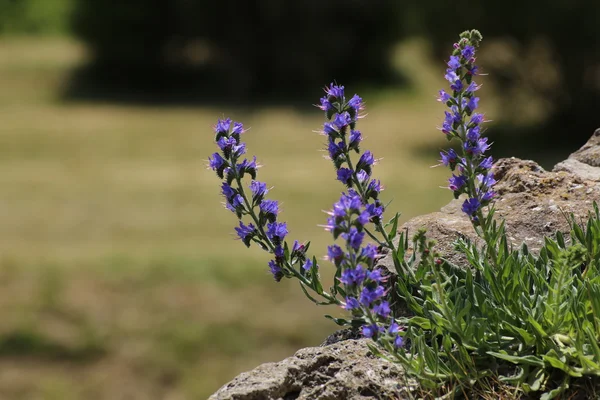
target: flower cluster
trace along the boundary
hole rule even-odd
[[[284,276],[288,277],[293,275],[296,271],[291,267],[295,264],[302,264],[302,271],[310,270],[314,263],[306,259],[307,245],[300,244],[295,241],[290,252],[284,240],[288,233],[287,224],[283,222],[278,222],[279,205],[277,201],[264,198],[269,190],[266,183],[256,180],[258,168],[255,157],[251,160],[245,159],[241,160],[241,156],[246,153],[246,145],[241,140],[241,136],[245,131],[242,124],[228,119],[219,120],[214,128],[215,134],[215,141],[221,152],[215,152],[209,159],[209,167],[217,173],[218,177],[224,180],[221,187],[221,192],[225,198],[225,206],[237,215],[239,222],[239,226],[235,228],[237,235],[248,248],[253,241],[257,243],[264,249],[274,254],[274,259],[269,262],[269,268],[276,281],[280,281]],[[249,187],[252,197],[247,196],[241,181],[247,173],[252,179]],[[245,224],[242,220],[244,215],[249,215],[254,223]]]
[[[371,179],[372,167],[375,163],[375,159],[371,151],[365,151],[360,157],[357,163],[353,165],[350,155],[351,150],[360,154],[360,144],[362,140],[362,134],[356,127],[358,119],[362,117],[359,113],[364,109],[362,99],[356,93],[351,99],[346,100],[343,86],[339,86],[332,83],[329,87],[325,89],[326,95],[320,99],[320,109],[325,111],[327,120],[324,124],[322,132],[328,139],[327,149],[329,157],[333,162],[337,175],[337,179],[343,183],[349,188],[355,188],[365,204],[371,199],[375,207],[383,207],[378,198],[382,188],[379,180]]]
[[[456,137],[462,144],[460,154],[452,149],[441,153],[441,163],[455,172],[449,180],[449,187],[454,193],[455,199],[465,192],[468,197],[463,204],[462,209],[471,219],[475,225],[479,223],[482,207],[488,205],[495,195],[492,188],[496,182],[493,175],[490,171],[493,163],[492,157],[485,157],[485,153],[490,147],[487,138],[481,135],[482,131],[481,124],[485,122],[483,114],[477,113],[479,99],[474,93],[481,87],[473,79],[477,74],[478,68],[475,64],[475,54],[482,37],[478,31],[473,30],[462,33],[458,43],[454,43],[454,50],[448,62],[445,77],[450,84],[451,93],[440,90],[438,100],[447,105],[450,110],[445,112],[445,118],[440,130],[451,140]]]
[[[362,329],[363,336],[374,338],[387,335],[393,335],[392,341],[399,347],[402,343],[402,337],[398,335],[399,327],[392,319],[390,305],[386,298],[386,291],[382,284],[385,280],[379,269],[373,269],[378,255],[377,247],[370,243],[363,246],[365,237],[365,225],[374,218],[381,215],[381,210],[377,209],[371,205],[365,206],[359,194],[353,189],[349,189],[347,194],[343,192],[339,201],[335,203],[327,221],[326,229],[332,232],[334,240],[341,236],[345,242],[344,248],[335,244],[328,247],[328,258],[336,267],[339,272],[339,280],[343,285],[343,292],[345,296],[344,308],[352,312],[354,317],[365,320]],[[382,322],[388,325],[387,329],[378,323]]]

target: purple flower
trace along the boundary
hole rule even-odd
[[[268,265],[273,276],[276,282],[280,282],[283,277],[284,276],[283,271],[279,265],[273,260],[272,260],[270,261],[269,261]]]
[[[327,94],[328,95],[335,98],[339,101],[340,100],[344,97],[344,86],[341,86],[335,85],[331,83],[329,88],[326,88],[325,90]]]
[[[469,60],[474,57],[475,51],[474,47],[470,45],[466,45],[462,51],[461,52],[462,56],[466,59]]]
[[[223,120],[219,119],[217,123],[214,127],[214,129],[215,133],[228,133],[231,124],[231,120],[232,119],[228,118]]]
[[[442,125],[443,126],[437,129],[441,130],[444,134],[449,135],[453,130],[452,123],[451,123],[446,120],[445,120]]]
[[[360,295],[360,303],[366,307],[369,307],[372,303],[376,301],[384,295],[384,288],[381,286],[377,286],[376,288],[372,289],[365,287],[362,291]]]
[[[255,180],[251,182],[250,187],[251,190],[253,194],[253,197],[256,198],[263,197],[268,191],[266,183],[264,183],[260,182]]]
[[[455,70],[460,68],[461,66],[460,58],[457,56],[450,56],[450,61],[446,64],[453,70]]]
[[[403,346],[404,342],[402,337],[398,335],[398,336],[395,337],[394,342],[394,347],[399,348],[401,348]]]
[[[274,254],[277,260],[278,259],[282,259],[284,256],[284,250],[282,246],[281,245],[277,245],[274,250]]]
[[[362,98],[356,94],[349,100],[348,105],[349,106],[354,109],[355,113],[358,113],[359,110],[362,109]]]
[[[294,254],[298,252],[303,252],[305,251],[304,244],[300,244],[297,240],[294,240],[294,241],[291,252]]]
[[[239,135],[243,133],[244,132],[243,125],[242,123],[238,122],[234,122],[232,131],[231,132],[232,135]]]
[[[338,144],[336,144],[334,140],[330,138],[328,145],[328,152],[331,159],[334,160],[341,154],[343,153],[344,149],[343,143],[341,141],[338,146]]]
[[[387,301],[383,301],[377,305],[373,308],[373,311],[377,314],[382,317],[387,318],[391,312],[391,310]]]
[[[346,300],[346,304],[344,308],[347,310],[359,309],[360,305],[357,299],[353,297],[347,297]]]
[[[463,84],[461,80],[459,79],[455,80],[450,86],[450,87],[453,91],[458,92],[462,90],[463,88]]]
[[[369,179],[369,175],[363,170],[362,170],[358,172],[356,177],[357,177],[358,182],[362,184],[368,180]]]
[[[353,226],[348,233],[343,233],[342,236],[354,250],[358,250],[362,244],[365,234],[364,232],[358,232],[357,228]]]
[[[328,246],[328,259],[333,262],[337,265],[344,257],[344,253],[342,249],[337,245],[330,245],[332,246]]]
[[[246,226],[240,220],[239,227],[235,227],[235,231],[237,232],[239,238],[249,247],[250,243],[250,241],[256,231],[256,230],[255,226],[251,223]]]
[[[333,106],[326,96],[320,99],[320,101],[321,105],[318,107],[322,110],[328,112],[332,110],[333,110]]]
[[[496,183],[493,173],[489,173],[485,175],[481,174],[480,173],[477,177],[483,187],[490,188]]]
[[[273,222],[267,224],[267,233],[266,231],[267,237],[271,240],[283,240],[288,233],[287,227],[286,223]]]
[[[366,206],[366,211],[370,214],[371,218],[378,218],[382,216],[383,212],[383,207],[377,205],[373,203],[371,203]]]
[[[449,189],[454,190],[452,191],[457,191],[463,187],[466,183],[467,182],[467,178],[465,176],[461,175],[457,176],[453,174],[451,178],[449,180]]]
[[[237,164],[236,168],[239,174],[243,171],[250,173],[253,177],[256,172],[257,167],[256,160],[256,156],[254,156],[252,161],[247,161],[249,160],[245,159],[241,163]]]
[[[443,89],[439,91],[439,94],[438,101],[445,103],[452,100],[453,99],[450,94],[449,94],[444,90]]]
[[[344,152],[344,143],[340,142],[339,144],[336,144],[334,140],[330,138],[329,141],[329,145],[327,146],[327,150],[329,153],[329,157],[333,160],[335,160],[338,156]]]
[[[221,187],[222,189],[222,194],[228,199],[232,198],[236,193],[235,191],[228,183],[224,182],[223,182]]]
[[[367,259],[372,263],[373,263],[377,255],[378,251],[376,246],[372,244],[368,244],[362,251],[361,256]]]
[[[479,167],[488,170],[486,169],[491,169],[493,165],[493,157],[491,156],[488,157],[483,159],[479,165]]]
[[[335,119],[334,117],[333,124],[339,129],[337,130],[342,130],[345,126],[349,125],[351,121],[351,118],[348,112],[344,112],[340,114],[336,114]]]
[[[359,212],[359,211],[362,206],[362,201],[360,197],[354,190],[350,189],[347,194],[343,193],[342,194],[339,201],[333,205],[333,214],[336,216],[344,216]]]
[[[240,143],[239,145],[235,145],[232,147],[232,151],[236,158],[246,153],[246,147],[245,143]]]
[[[371,216],[366,210],[362,212],[361,212],[357,218],[355,222],[361,226],[361,227],[365,225],[370,221],[371,217]]]
[[[307,259],[303,265],[302,267],[304,271],[308,272],[309,271],[313,268],[313,262],[309,259]]]
[[[229,199],[232,206],[233,207],[237,210],[238,208],[243,207],[244,201],[242,196],[238,194],[236,194],[231,198]]]
[[[340,168],[337,172],[337,179],[343,183],[347,185],[350,185],[352,177],[352,170],[351,170],[347,168]]]
[[[487,143],[487,138],[481,138],[474,142],[465,142],[464,145],[465,151],[470,154],[475,155],[483,154],[490,147]]]
[[[475,91],[479,90],[481,86],[476,84],[473,80],[465,90],[466,93],[472,93]]]
[[[496,193],[490,190],[489,190],[481,194],[479,193],[480,195],[482,204],[484,205],[490,202],[496,194]]]
[[[379,269],[377,269],[369,272],[367,276],[369,280],[373,281],[378,283],[383,280],[383,278]]]
[[[338,133],[335,127],[332,123],[327,122],[325,123],[324,124],[323,133],[324,133],[328,136],[337,135]]]
[[[362,136],[360,131],[356,130],[351,130],[349,138],[349,149],[351,149],[358,150],[359,146],[359,144],[362,140]]]
[[[228,137],[221,137],[217,142],[217,144],[222,151],[226,154],[237,144],[237,140],[235,138],[231,137],[227,138]]]
[[[279,210],[278,207],[278,202],[274,200],[264,200],[260,203],[259,207],[261,212],[262,212],[266,215],[276,216],[277,215]]]
[[[210,168],[214,171],[218,171],[219,170],[224,166],[226,162],[221,156],[219,153],[215,152],[212,156],[212,158],[208,157],[210,158],[208,159]]]
[[[353,269],[349,268],[344,270],[341,275],[339,279],[342,283],[348,286],[356,285],[360,285],[365,280],[366,276],[366,272],[360,264]]]
[[[379,329],[377,326],[378,325],[367,325],[362,327],[362,333],[364,337],[371,338],[378,333]]]
[[[445,77],[446,80],[452,84],[460,80],[458,76],[454,70],[448,69],[446,74]]]
[[[479,139],[480,135],[480,128],[477,124],[473,127],[468,129],[467,132],[466,136],[468,140],[472,141],[476,141]]]
[[[479,97],[472,97],[468,99],[467,107],[471,112],[478,108]]]
[[[465,201],[462,206],[462,211],[466,213],[467,215],[472,216],[476,214],[476,213],[479,209],[481,205],[478,199],[476,198],[470,198],[466,200]]]
[[[442,152],[440,153],[441,157],[441,161],[443,165],[449,167],[453,170],[456,164],[458,157],[457,153],[452,149],[451,149],[446,152]]]
[[[467,65],[467,72],[471,75],[477,75],[478,71],[478,66],[474,65]]]
[[[483,121],[483,117],[484,118],[483,114],[478,113],[473,113],[470,122],[470,124],[480,125]]]
[[[359,160],[357,164],[357,170],[362,169],[366,170],[368,174],[370,170],[370,168],[368,168],[374,164],[374,158],[371,152],[367,150],[362,155]]]
[[[374,180],[374,179],[369,182],[366,192],[367,197],[371,197],[375,199],[376,199],[378,194],[381,192],[382,188],[379,180]]]
[[[394,321],[390,324],[390,328],[389,326],[388,331],[390,334],[397,334],[400,330],[400,328],[398,324]]]

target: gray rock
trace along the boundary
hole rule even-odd
[[[395,399],[409,398],[406,393],[407,388],[414,388],[416,383],[407,381],[398,365],[375,356],[369,350],[367,345],[371,340],[361,339],[359,340],[346,340],[327,346],[301,349],[295,355],[280,362],[263,364],[251,371],[241,374],[210,397],[209,400],[285,400],[289,399],[308,400],[335,400],[346,399],[350,400]]]
[[[554,171],[566,171],[580,176],[585,179],[597,181],[600,181],[600,127],[594,133],[587,143],[574,153],[570,155],[568,159],[559,163],[554,167]]]
[[[369,399],[408,398],[407,393],[414,388],[414,382],[408,382],[399,366],[373,356],[369,351],[366,340],[339,340],[353,337],[343,332],[328,339],[324,344],[335,343],[324,347],[306,348],[297,352],[294,356],[277,363],[264,364],[251,371],[240,375],[213,395],[209,400],[307,399]],[[535,162],[513,158],[499,160],[493,168],[497,182],[496,216],[505,220],[508,237],[515,247],[525,242],[531,251],[538,251],[543,243],[543,236],[552,235],[559,230],[565,233],[570,229],[565,215],[572,213],[579,219],[584,219],[592,209],[593,201],[600,202],[600,128],[584,146],[550,171],[546,171]],[[411,219],[400,228],[411,235],[421,228],[426,228],[428,237],[437,241],[437,249],[442,255],[458,265],[464,265],[464,258],[454,250],[453,242],[461,235],[479,241],[468,219],[461,211],[462,199],[452,201],[440,211]],[[386,256],[379,262],[394,274],[392,260]]]

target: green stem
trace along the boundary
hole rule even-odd
[[[396,247],[384,228],[380,220],[376,223],[374,223],[377,232],[381,234],[385,242],[379,240],[367,230],[367,234],[380,245],[389,249],[392,253],[392,258],[397,272],[402,270],[406,272],[400,262],[395,255],[397,251]],[[359,180],[355,169],[351,160],[350,153],[349,151],[345,151],[345,157],[349,168],[352,172],[353,180],[364,203],[367,203],[365,189]],[[347,148],[345,136],[341,138],[345,148]]]
[[[238,186],[238,190],[244,201],[245,206],[248,211],[247,214],[249,214],[255,223],[261,237],[265,241],[271,253],[275,253],[275,246],[268,237],[255,212],[245,193],[240,176],[237,171],[235,160],[232,155],[231,162],[232,166],[231,168],[234,173],[235,180]],[[334,304],[340,305],[341,303],[339,299],[325,291],[318,293],[315,289],[310,280],[309,280],[294,268],[289,260],[285,260],[285,263],[288,270],[292,272],[293,276],[300,280],[304,285],[308,287],[314,292],[331,303]],[[317,266],[313,266],[315,269]]]
[[[477,191],[475,185],[475,173],[474,169],[473,156],[465,151],[464,144],[466,141],[466,133],[467,128],[466,119],[467,115],[462,105],[463,97],[461,93],[457,98],[457,105],[459,114],[463,120],[459,127],[459,133],[458,137],[461,142],[461,154],[467,162],[465,166],[466,170],[466,175],[470,178],[467,179],[468,187],[468,194],[473,198],[477,198]],[[483,238],[486,243],[486,248],[487,254],[495,266],[497,266],[498,259],[495,245],[489,245],[492,241],[491,233],[490,231],[491,227],[487,225],[481,208],[479,208],[476,214],[480,226],[478,227],[474,225],[474,228],[478,236]]]

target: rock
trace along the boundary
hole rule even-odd
[[[370,353],[365,339],[335,341],[353,337],[342,331],[339,335],[329,338],[324,344],[334,343],[323,347],[307,348],[298,351],[294,356],[277,363],[264,364],[251,371],[240,375],[213,395],[209,400],[308,399],[363,399],[408,398],[410,389],[415,387],[413,382],[408,382],[399,366],[374,356]],[[565,233],[570,229],[565,215],[573,213],[578,220],[586,219],[594,201],[600,202],[600,128],[585,145],[566,160],[556,165],[553,171],[546,171],[535,162],[513,158],[499,160],[492,169],[498,182],[495,187],[497,193],[496,216],[505,220],[507,233],[512,246],[520,246],[524,242],[533,253],[541,248],[544,236],[552,235],[559,230]],[[440,211],[411,219],[400,228],[411,235],[421,228],[426,228],[428,237],[437,241],[437,250],[457,265],[464,265],[464,258],[454,250],[453,243],[461,235],[479,241],[468,219],[461,211],[462,199],[452,201]],[[394,274],[394,268],[390,257],[385,257],[379,262]]]
[[[600,127],[594,133],[587,143],[574,153],[570,155],[568,159],[559,163],[554,167],[554,171],[567,171],[578,175],[585,179],[600,181],[600,154]]]
[[[346,340],[328,346],[300,349],[295,355],[277,363],[266,363],[248,372],[241,374],[210,397],[209,400],[264,400],[268,399],[287,400],[295,399],[302,400],[337,400],[341,399],[358,400],[396,398],[394,399],[411,398],[406,395],[407,388],[415,388],[415,382],[407,382],[402,370],[398,365],[372,355],[368,348],[369,338],[358,340]]]

